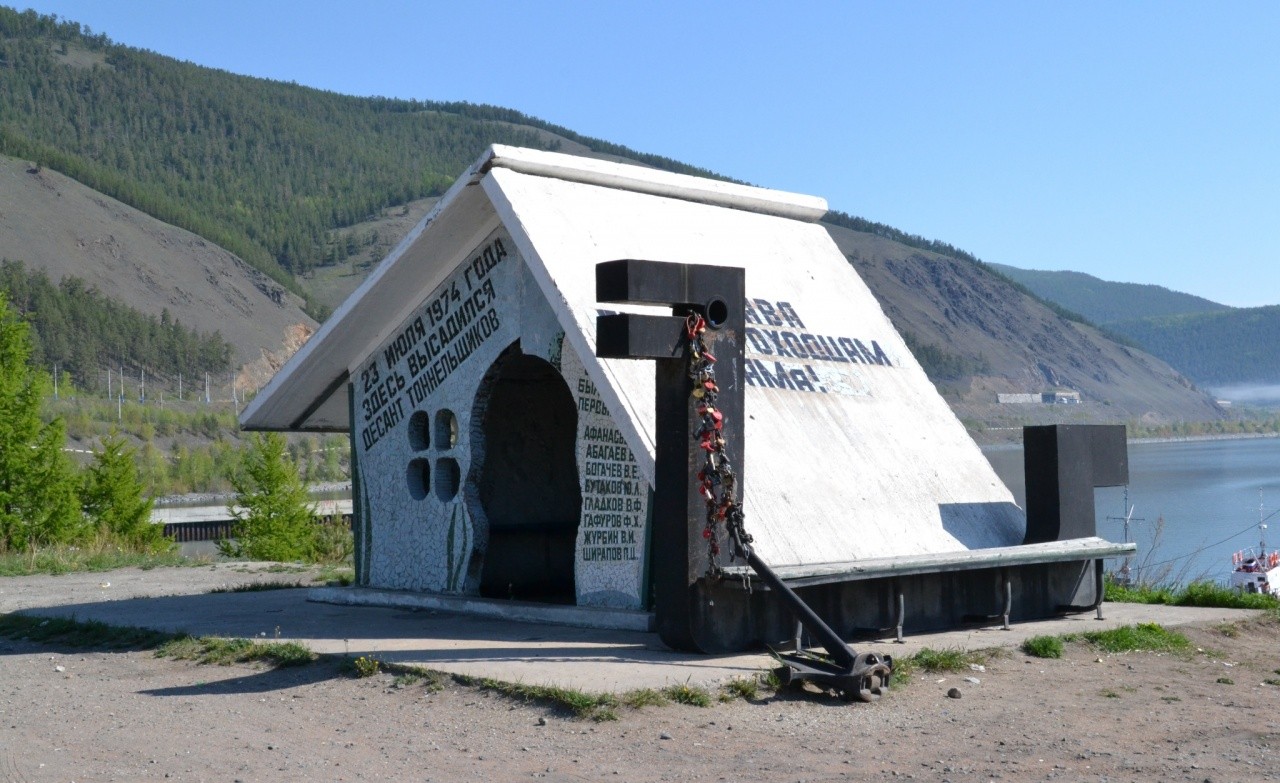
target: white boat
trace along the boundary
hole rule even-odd
[[[1240,550],[1233,554],[1233,567],[1229,583],[1231,587],[1250,593],[1262,593],[1280,597],[1280,552],[1275,551],[1267,552],[1265,537],[1266,525],[1260,491],[1259,514],[1259,528],[1260,540],[1257,549]]]
[[[1261,550],[1257,553],[1249,550],[1237,552],[1233,557],[1234,566],[1230,579],[1230,586],[1249,593],[1264,593],[1280,597],[1280,553]]]

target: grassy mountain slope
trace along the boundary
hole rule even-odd
[[[1195,313],[1224,312],[1233,308],[1197,296],[1175,291],[1157,285],[1111,282],[1080,272],[1027,270],[999,264],[990,264],[995,270],[1026,287],[1038,296],[1078,313],[1094,323],[1102,325],[1151,317],[1162,317]]]

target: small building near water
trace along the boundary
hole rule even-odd
[[[828,208],[822,199],[559,154],[494,146],[476,162],[247,407],[240,420],[247,430],[346,431],[351,437],[358,586],[431,594],[518,600],[637,612],[652,610],[650,546],[654,458],[653,364],[595,357],[596,317],[607,309],[644,307],[599,305],[595,296],[595,265],[620,258],[739,266],[746,269],[745,465],[741,466],[746,524],[762,557],[776,567],[926,556],[1021,544],[1026,531],[1026,516],[928,379],[873,296],[818,222]],[[1064,581],[1069,598],[1080,576],[1078,568],[1036,582]]]

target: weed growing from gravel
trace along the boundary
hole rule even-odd
[[[1229,685],[1233,685],[1235,684],[1233,679],[1228,677],[1219,677],[1216,681],[1217,684]]]
[[[184,660],[190,660],[204,664],[229,665],[235,663],[260,662],[276,667],[287,667],[305,665],[317,660],[318,656],[308,648],[296,642],[256,642],[246,639],[229,639],[214,637],[193,637],[184,635],[167,642],[156,649],[156,656]]]
[[[542,686],[505,682],[500,680],[462,675],[453,675],[454,680],[460,684],[498,693],[508,697],[546,705],[565,710],[575,715],[600,721],[618,719],[614,709],[618,704],[618,698],[611,694],[594,694],[576,689],[553,686]]]
[[[270,591],[275,590],[302,588],[312,586],[307,583],[299,581],[300,582],[266,582],[248,583],[232,586],[226,586],[213,589],[210,593],[240,593]]]
[[[72,647],[138,650],[154,649],[174,638],[172,634],[141,628],[113,626],[97,621],[79,621],[72,618],[46,618],[15,614],[0,615],[0,636],[49,644],[58,644]]]
[[[986,662],[989,656],[986,651],[969,651],[958,648],[938,650],[927,647],[904,659],[895,658],[895,670],[899,668],[910,671],[917,670],[929,673],[957,672],[967,669],[972,665],[980,665]]]
[[[719,700],[724,702],[742,699],[750,701],[758,698],[760,689],[758,679],[754,677],[736,677],[721,685]]]
[[[1021,648],[1024,653],[1033,657],[1054,659],[1061,658],[1063,653],[1063,642],[1062,637],[1045,635],[1028,638],[1022,643]]]
[[[1107,652],[1114,653],[1134,651],[1183,652],[1192,648],[1190,641],[1182,634],[1170,631],[1155,623],[1146,623],[1135,626],[1124,626],[1109,630],[1072,634],[1062,637],[1066,641],[1083,640]]]
[[[660,691],[650,688],[642,688],[629,691],[621,695],[620,702],[625,706],[635,709],[668,705],[670,700]]]
[[[354,674],[358,678],[365,678],[374,676],[380,673],[381,669],[381,663],[377,658],[370,656],[359,656],[351,660],[351,668]]]
[[[682,704],[700,707],[709,707],[712,703],[711,695],[707,689],[687,683],[665,687],[661,692],[672,701]]]

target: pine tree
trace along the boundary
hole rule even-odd
[[[82,507],[87,517],[98,530],[111,536],[131,549],[151,552],[160,551],[168,547],[170,542],[163,537],[163,526],[151,522],[153,501],[145,496],[135,457],[135,450],[126,446],[125,440],[114,431],[102,440],[101,449],[96,453],[94,464],[88,469],[81,497]]]
[[[237,495],[230,510],[235,520],[232,532],[233,540],[220,542],[219,549],[225,555],[260,560],[289,561],[311,561],[315,555],[314,507],[307,502],[307,493],[296,465],[288,456],[286,439],[278,433],[252,436],[241,456],[240,469],[231,481]]]
[[[72,542],[83,538],[89,531],[80,513],[74,467],[63,451],[66,428],[60,418],[44,424],[40,414],[41,402],[50,380],[30,362],[32,348],[29,327],[10,307],[7,296],[0,294],[0,549],[25,550],[37,545]]]

